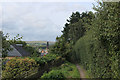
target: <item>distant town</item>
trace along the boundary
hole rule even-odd
[[[37,50],[40,54],[40,56],[44,56],[48,54],[49,52],[49,46],[53,45],[54,43],[55,42],[50,42],[50,45],[48,41],[44,42],[46,41],[41,41],[37,42],[39,41],[35,42],[37,41],[33,41],[31,42],[27,42],[28,47],[29,46],[33,46],[31,47],[37,48]],[[9,50],[7,54],[8,56],[9,57],[21,57],[30,56],[31,55],[23,46],[23,44],[13,44],[9,46],[13,49],[10,51]]]

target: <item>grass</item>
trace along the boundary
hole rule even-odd
[[[78,70],[76,66],[76,65],[73,64],[69,62],[65,62],[65,63],[60,66],[61,67],[55,67],[51,69],[56,70],[57,70],[61,71],[63,75],[67,78],[80,78],[80,75]]]

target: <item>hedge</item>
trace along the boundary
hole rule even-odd
[[[87,28],[89,26],[90,28],[85,34],[84,36],[79,39],[76,43],[74,47],[75,53],[71,55],[74,55],[76,60],[77,61],[83,65],[86,70],[93,76],[91,77],[98,78],[116,78],[120,79],[120,64],[119,66],[120,60],[120,25],[120,17],[119,19],[120,11],[120,2],[113,2],[109,3],[103,2],[99,2],[99,6],[94,8],[96,11],[95,16],[97,16],[93,20],[91,24],[91,25],[86,25]]]
[[[10,79],[17,78],[21,75],[27,71],[34,70],[37,66],[38,68],[38,65],[35,61],[35,60],[27,58],[14,58],[12,59],[6,63],[4,70],[2,72],[2,79]],[[22,77],[24,77],[23,75]]]
[[[41,57],[16,57],[10,60],[5,64],[4,63],[2,75],[2,79],[12,79],[16,78],[14,79],[23,78],[40,78],[42,74],[46,71],[49,71],[51,67],[62,65],[60,64],[64,63],[65,59],[57,55],[53,54],[48,54],[48,55]]]

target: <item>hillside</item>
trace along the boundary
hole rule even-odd
[[[42,43],[47,44],[47,41],[24,41],[27,43],[39,43],[44,44]],[[56,42],[49,41],[49,44],[54,44]]]
[[[42,47],[46,48],[47,42],[48,41],[25,41],[26,43],[33,47],[37,47],[42,48],[40,47],[44,48]],[[49,46],[54,45],[55,42],[49,42]]]

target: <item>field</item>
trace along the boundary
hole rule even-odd
[[[48,42],[46,41],[24,41],[27,43],[37,43],[44,44],[42,43],[46,44]],[[55,42],[50,41],[49,44],[54,44]]]
[[[47,41],[24,41],[29,45],[35,47],[42,46],[46,46],[47,45]],[[50,46],[54,44],[56,42],[49,42],[49,44]]]

